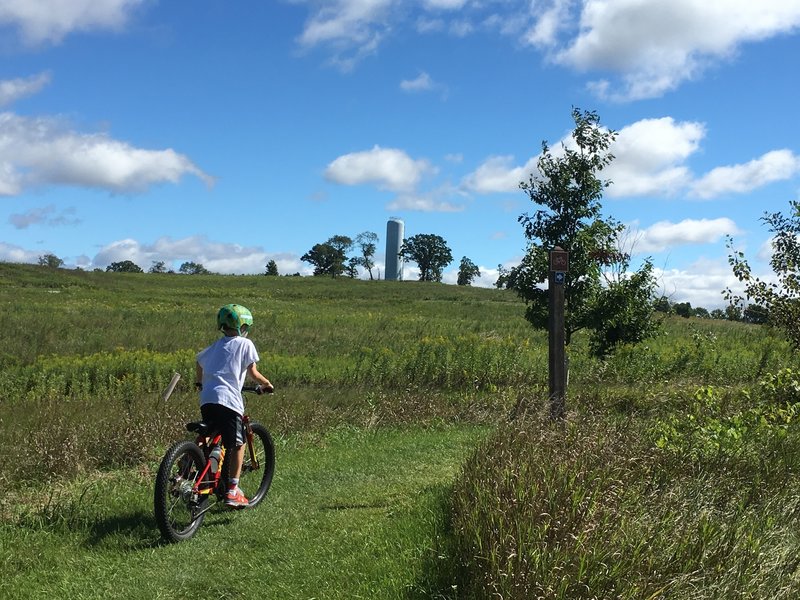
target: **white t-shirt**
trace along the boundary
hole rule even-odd
[[[240,415],[244,413],[244,405],[241,393],[246,377],[247,368],[252,364],[258,362],[259,358],[256,348],[252,341],[247,338],[239,336],[224,336],[197,354],[197,361],[203,370],[203,385],[200,395],[200,404],[213,403],[220,404],[235,411]]]

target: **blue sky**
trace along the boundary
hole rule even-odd
[[[482,269],[479,285],[493,285],[499,265],[513,266],[524,253],[525,239],[517,217],[536,208],[518,186],[534,170],[542,140],[557,148],[571,131],[571,107],[597,111],[604,125],[617,131],[616,160],[604,175],[614,182],[603,199],[604,213],[629,226],[629,248],[637,258],[653,257],[662,291],[676,301],[709,308],[724,306],[721,290],[736,285],[727,263],[726,234],[747,254],[757,272],[768,276],[769,233],[759,220],[765,211],[788,211],[789,201],[800,199],[800,119],[796,116],[800,77],[800,3],[796,0],[528,0],[272,0],[265,2],[131,0],[0,0],[0,261],[35,262],[44,253],[55,253],[68,265],[91,269],[129,258],[146,270],[157,260],[174,267],[190,260],[222,273],[260,273],[272,258],[282,273],[311,272],[299,256],[330,237],[372,231],[380,236],[377,258],[382,273],[387,219],[400,216],[407,236],[429,232],[445,238],[454,256],[444,281],[455,282],[459,259],[466,255]],[[406,280],[417,274],[407,265]]]

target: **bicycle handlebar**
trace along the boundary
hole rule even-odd
[[[270,394],[274,392],[274,387],[266,388],[260,385],[253,386],[245,386],[242,388],[242,392],[253,392],[257,394],[257,395],[261,395],[265,393]]]

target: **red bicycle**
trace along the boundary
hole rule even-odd
[[[226,496],[227,466],[224,460],[225,452],[219,432],[213,430],[203,421],[186,423],[187,430],[197,434],[194,441],[187,440],[178,442],[168,449],[161,462],[155,481],[154,504],[155,518],[163,537],[170,542],[184,541],[192,537],[201,525],[208,510]],[[246,447],[239,485],[249,502],[246,508],[253,508],[263,500],[271,485],[275,467],[274,443],[268,430],[245,414],[242,419]],[[241,391],[259,394],[267,392],[259,386],[246,386]]]

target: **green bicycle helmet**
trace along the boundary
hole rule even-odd
[[[246,307],[236,304],[227,304],[220,309],[217,316],[217,325],[219,330],[228,329],[236,330],[239,335],[246,335],[253,324],[253,318],[251,313]]]

